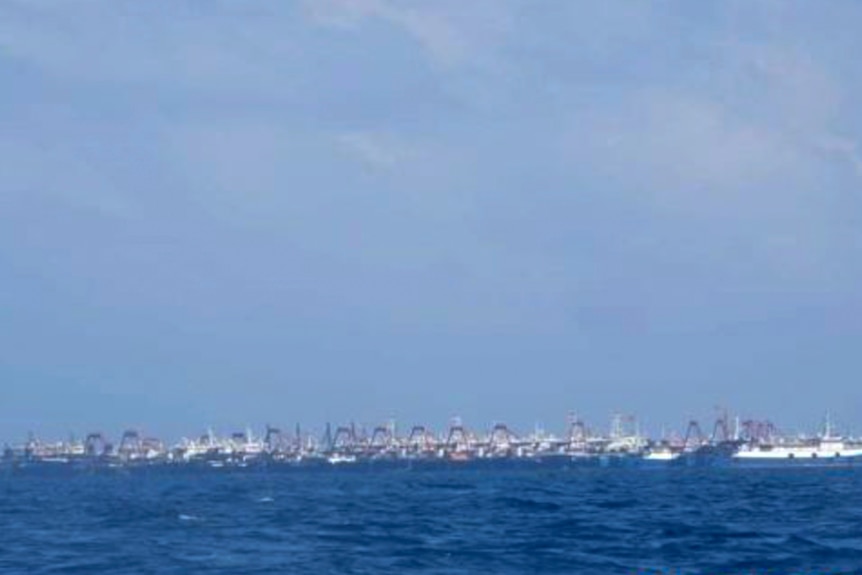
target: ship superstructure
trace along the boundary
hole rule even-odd
[[[823,432],[815,437],[782,437],[773,433],[768,433],[761,435],[752,435],[747,442],[742,444],[732,456],[735,463],[774,464],[794,464],[820,465],[830,463],[845,463],[857,460],[862,461],[862,445],[835,434],[830,417],[827,413]]]
[[[697,421],[690,418],[683,434],[664,434],[656,441],[645,435],[634,416],[615,414],[606,433],[599,432],[571,413],[564,434],[547,433],[540,425],[523,435],[499,420],[485,429],[468,427],[460,418],[453,418],[441,433],[419,423],[400,434],[394,420],[370,428],[352,423],[336,426],[327,424],[322,434],[308,433],[296,425],[292,434],[267,424],[264,434],[256,435],[251,428],[223,436],[210,429],[195,438],[185,438],[172,446],[134,430],[125,431],[116,445],[100,432],[89,433],[82,441],[72,437],[67,441],[45,442],[32,435],[20,446],[5,446],[0,465],[7,469],[126,468],[149,466],[215,468],[241,468],[261,466],[289,467],[375,465],[455,465],[509,463],[528,465],[581,466],[780,465],[852,465],[862,462],[862,441],[837,434],[829,416],[822,432],[814,436],[781,434],[770,421],[730,419],[726,412],[718,417],[710,435],[706,435]]]

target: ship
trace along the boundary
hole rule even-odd
[[[642,463],[646,465],[666,465],[679,462],[683,454],[683,450],[666,442],[662,442],[648,448],[642,455]]]
[[[862,463],[862,444],[852,442],[841,436],[834,433],[830,419],[827,414],[823,434],[813,438],[775,439],[768,437],[761,440],[744,443],[731,455],[731,461],[738,465],[800,465],[804,466],[849,465]]]
[[[195,439],[184,439],[172,447],[132,429],[125,432],[116,448],[103,433],[91,433],[83,440],[44,442],[31,434],[25,443],[0,450],[0,469],[12,471],[65,471],[165,466],[203,468],[371,466],[380,467],[498,467],[503,466],[561,468],[594,467],[635,467],[810,466],[862,464],[862,440],[836,434],[828,414],[822,433],[811,436],[781,434],[769,420],[731,420],[726,410],[716,419],[711,435],[705,434],[696,419],[690,418],[684,436],[672,432],[657,441],[642,433],[635,416],[614,414],[609,433],[591,429],[571,412],[566,435],[557,436],[536,425],[534,432],[521,435],[500,421],[484,432],[469,429],[458,417],[452,420],[447,433],[436,434],[424,425],[414,425],[408,435],[398,435],[394,420],[375,427],[370,434],[363,425],[327,426],[323,437],[302,431],[298,425],[293,436],[267,424],[265,435],[257,436],[249,429],[222,437],[210,430]]]

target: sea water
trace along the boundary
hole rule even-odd
[[[188,573],[474,574],[502,573],[778,575],[862,574],[862,472],[852,469],[635,469],[477,470],[468,468],[441,470],[214,471],[86,473],[47,477],[20,475],[0,475],[0,573]]]

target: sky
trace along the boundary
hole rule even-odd
[[[699,418],[707,428],[721,406],[745,418],[770,418],[781,428],[815,430],[827,409],[845,429],[862,432],[862,40],[862,4],[853,0],[609,2],[540,0],[220,0],[0,0],[0,440],[19,441],[31,430],[46,438],[136,428],[167,438],[270,424],[322,429],[325,422],[374,425],[388,419],[443,428],[454,415],[479,429],[504,421],[517,430],[562,430],[570,410],[602,429],[614,412],[635,413],[649,432]]]

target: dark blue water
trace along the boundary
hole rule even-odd
[[[516,471],[389,471],[149,473],[42,478],[21,476],[0,477],[0,573],[372,573],[376,574],[549,573],[606,574],[666,573],[735,574],[862,574],[862,473],[851,469],[793,470],[675,469],[667,470],[577,469]]]

